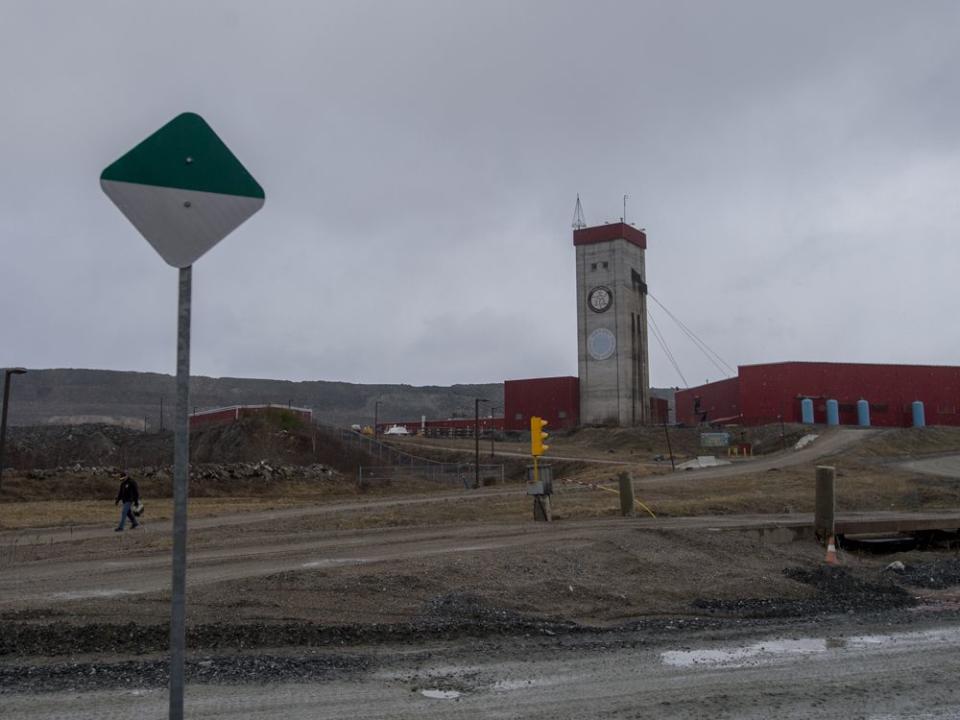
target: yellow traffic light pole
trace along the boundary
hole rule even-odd
[[[537,416],[532,416],[530,420],[531,438],[531,455],[533,456],[534,478],[535,483],[539,482],[539,476],[538,459],[550,446],[544,444],[544,440],[548,437],[548,433],[544,432],[543,429],[548,423],[543,419]]]

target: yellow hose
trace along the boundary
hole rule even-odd
[[[634,503],[648,513],[652,518],[656,519],[656,515],[643,503],[635,498]],[[603,487],[605,486],[596,485],[595,487],[598,489],[619,495],[619,491],[611,488]]]

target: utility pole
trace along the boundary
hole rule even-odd
[[[672,451],[672,447],[669,434],[668,427],[666,420],[664,422],[664,429],[670,458],[672,471],[675,471],[675,465],[674,456]]]
[[[4,385],[4,390],[2,406],[2,411],[0,411],[0,483],[2,483],[2,475],[4,459],[4,452],[6,433],[10,387],[10,379],[12,374],[24,374],[28,371],[20,366],[15,368],[8,368],[5,370]]]
[[[474,427],[475,447],[475,478],[474,487],[475,489],[480,487],[479,459],[479,404],[482,402],[488,402],[488,400],[480,398],[475,398],[475,423]]]
[[[377,439],[378,437],[378,425],[379,407],[382,401],[379,399],[375,401],[375,407],[374,430],[374,438]]]

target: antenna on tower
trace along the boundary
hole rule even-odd
[[[582,229],[586,227],[582,205],[580,199],[579,194],[577,194],[575,209],[572,225],[573,229],[576,230]]]

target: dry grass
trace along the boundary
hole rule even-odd
[[[16,529],[93,524],[116,524],[119,518],[119,508],[109,502],[93,501],[30,501],[26,502],[0,504],[0,529]],[[190,517],[205,517],[242,512],[261,511],[291,507],[302,504],[302,499],[288,497],[284,498],[195,498],[190,500]],[[172,499],[162,499],[147,503],[147,512],[144,516],[144,522],[166,521],[172,518],[173,506]]]
[[[813,467],[717,479],[697,479],[677,475],[649,476],[636,483],[636,498],[650,507],[657,515],[672,517],[706,515],[812,512],[814,504]],[[532,517],[532,501],[517,484],[515,494],[474,497],[462,502],[455,501],[331,513],[300,521],[315,529],[354,529],[460,523],[521,521]],[[895,469],[853,465],[838,468],[838,511],[949,509],[960,507],[960,482],[949,478],[919,477]],[[117,508],[108,501],[37,501],[0,504],[0,529],[116,523]],[[288,508],[310,503],[322,504],[345,497],[305,491],[280,497],[190,498],[191,518]],[[617,493],[568,484],[555,483],[554,513],[557,520],[592,518],[618,514],[620,508]],[[172,500],[162,499],[149,502],[146,521],[168,520],[172,515]],[[611,490],[617,488],[611,473],[606,471],[595,479]],[[372,497],[385,497],[392,488],[380,488]]]
[[[850,450],[844,457],[865,459],[874,458],[889,459],[899,457],[905,459],[918,456],[954,452],[960,452],[960,427],[937,426],[918,429],[911,428],[899,429],[884,429]]]
[[[617,514],[619,505],[617,494],[565,484],[564,479],[616,487],[616,474],[626,469],[636,477],[636,497],[660,515],[673,516],[807,512],[813,511],[814,466],[715,479],[668,473],[668,467],[595,465],[575,462],[555,462],[554,511],[557,519],[589,518]],[[946,509],[960,507],[960,481],[949,478],[922,476],[899,469],[891,460],[899,457],[946,452],[960,448],[960,428],[930,428],[923,430],[888,430],[877,434],[852,449],[829,460],[838,467],[838,511]],[[428,493],[452,489],[450,485],[411,481],[383,484],[361,491],[353,481],[263,484],[253,494],[225,483],[203,488],[211,497],[191,496],[190,504],[192,517],[287,508],[308,503],[325,504],[331,501]],[[69,477],[49,478],[42,483],[43,495],[75,500],[35,501],[40,492],[28,486],[37,483],[15,476],[9,479],[11,493],[33,495],[25,500],[0,503],[0,528],[13,529],[117,522],[117,512],[113,504],[113,481]],[[311,525],[333,529],[347,529],[522,520],[530,518],[532,502],[517,484],[516,495],[473,498],[468,501],[334,513],[312,519]],[[173,514],[170,499],[153,499],[147,483],[144,494],[148,505],[147,521],[166,520]],[[470,441],[448,441],[464,445]],[[562,439],[572,443],[573,436]]]

